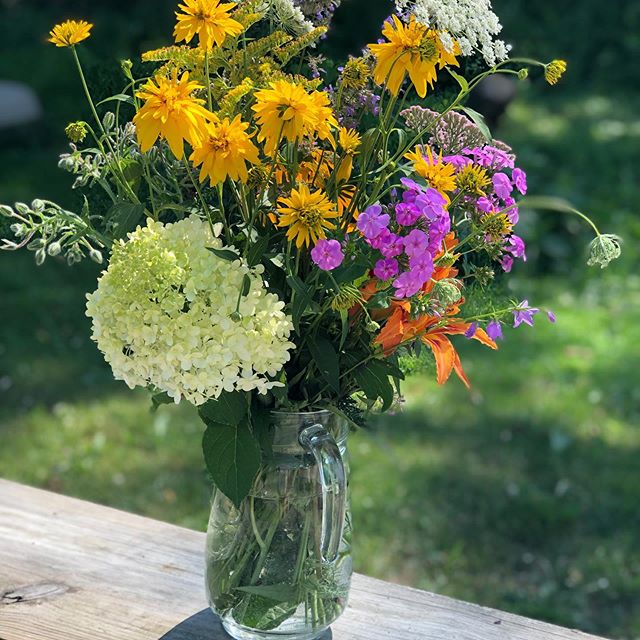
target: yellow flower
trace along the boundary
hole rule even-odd
[[[362,57],[357,58],[351,57],[345,64],[340,76],[340,82],[344,88],[357,90],[365,87],[371,75],[370,67]]]
[[[481,196],[485,194],[485,189],[491,182],[486,170],[483,168],[472,164],[468,164],[459,171],[455,177],[456,187],[461,191],[469,194],[473,194]]]
[[[361,137],[355,130],[342,127],[338,133],[338,143],[343,153],[343,157],[339,165],[336,177],[338,182],[346,181],[350,178],[353,168],[353,158],[357,153],[361,143]]]
[[[426,149],[426,157],[422,149],[419,144],[413,151],[406,154],[405,157],[414,163],[414,169],[416,173],[427,180],[429,186],[439,191],[448,199],[446,192],[450,192],[456,189],[455,168],[452,164],[442,161],[442,152],[436,158],[430,148]]]
[[[272,154],[281,139],[296,141],[305,136],[315,136],[325,139],[331,136],[330,128],[338,124],[329,105],[329,99],[326,93],[315,91],[309,95],[302,86],[284,80],[270,82],[270,88],[255,92],[256,104],[251,107],[261,128],[258,140],[265,141],[265,151]]]
[[[389,42],[368,45],[377,60],[373,78],[379,84],[385,84],[393,95],[397,95],[407,72],[420,98],[425,98],[428,84],[432,89],[437,77],[436,67],[442,69],[445,65],[459,66],[456,57],[460,52],[459,44],[455,43],[452,51],[448,51],[442,43],[437,31],[428,29],[428,27],[416,21],[412,15],[409,24],[403,24],[396,15],[392,15],[393,22],[386,22],[382,32]]]
[[[75,45],[84,40],[90,37],[90,31],[94,25],[83,20],[78,21],[72,20],[68,20],[55,26],[50,32],[50,37],[48,41],[54,44],[58,47],[66,47]]]
[[[170,79],[159,75],[149,80],[136,95],[145,102],[133,119],[136,129],[137,137],[143,153],[149,150],[155,143],[159,137],[166,139],[174,155],[179,159],[183,158],[185,140],[194,146],[199,144],[207,135],[206,123],[214,116],[202,106],[203,100],[192,97],[192,92],[203,87],[197,83],[189,80],[189,75],[186,71],[178,81],[176,70]]]
[[[257,164],[259,160],[257,147],[250,141],[250,135],[246,133],[249,123],[242,122],[239,114],[231,122],[227,117],[219,121],[215,121],[207,125],[208,136],[194,149],[190,159],[196,167],[202,164],[199,179],[203,183],[208,176],[212,186],[222,183],[229,177],[233,180],[248,181],[248,171],[246,163]]]
[[[277,210],[279,215],[277,227],[289,227],[286,236],[289,241],[295,240],[296,247],[301,248],[304,244],[308,247],[310,243],[315,244],[318,239],[325,238],[325,229],[334,229],[336,225],[328,220],[339,216],[334,207],[322,190],[311,192],[306,184],[301,184],[298,190],[293,189],[289,197],[280,198],[278,202],[279,206]]]
[[[229,11],[237,5],[233,2],[220,4],[219,0],[184,0],[184,4],[177,5],[183,13],[176,12],[177,22],[174,31],[175,42],[185,41],[190,42],[197,33],[199,37],[199,47],[207,51],[211,50],[214,43],[219,47],[223,44],[227,36],[238,36],[244,29],[240,23],[229,16]]]
[[[547,83],[553,86],[558,83],[562,76],[566,72],[567,66],[566,61],[562,60],[554,60],[545,65],[544,72],[544,76]]]

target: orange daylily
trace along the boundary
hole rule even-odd
[[[401,345],[409,343],[418,338],[433,351],[436,363],[438,384],[444,384],[454,370],[461,380],[469,389],[470,381],[464,371],[458,354],[450,340],[447,336],[464,334],[471,325],[457,318],[464,298],[449,308],[444,316],[423,315],[416,318],[411,317],[411,304],[405,300],[393,300],[388,308],[377,311],[372,317],[378,321],[384,321],[384,325],[374,343],[382,347],[383,353],[387,356],[391,354]],[[428,294],[433,288],[436,281],[455,277],[459,271],[452,266],[440,266],[435,268],[431,281],[427,283],[423,289],[423,294]],[[497,349],[497,344],[479,327],[473,337],[480,342],[493,349]],[[360,292],[366,301],[377,292],[377,280],[370,280]],[[445,247],[448,252],[458,244],[454,234],[450,233],[445,240]]]

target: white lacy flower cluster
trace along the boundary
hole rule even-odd
[[[477,51],[482,55],[489,67],[507,58],[510,47],[495,36],[503,30],[499,19],[492,9],[490,0],[395,0],[398,12],[405,15],[414,15],[419,22],[441,31],[447,32],[457,40],[465,57]],[[444,45],[449,49],[453,42],[446,36],[442,38]]]
[[[87,315],[93,319],[93,338],[111,366],[115,377],[124,380],[129,387],[150,385],[166,393],[177,402],[183,397],[196,406],[225,391],[257,389],[261,393],[281,384],[269,380],[266,376],[275,376],[289,359],[291,322],[283,311],[284,303],[266,290],[258,268],[250,269],[241,259],[230,261],[216,255],[207,247],[224,248],[220,240],[214,237],[206,223],[195,215],[173,224],[164,224],[148,220],[146,228],[139,227],[114,246],[109,268],[100,276],[97,290],[88,296]],[[236,307],[246,274],[250,279],[250,291],[241,298],[237,314]]]
[[[264,0],[263,4],[258,9],[274,20],[279,27],[296,35],[302,35],[309,32],[314,29],[314,24],[306,18],[300,7],[295,4],[293,0]]]

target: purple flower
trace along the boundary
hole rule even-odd
[[[404,245],[403,238],[385,229],[375,241],[379,246],[377,247],[384,257],[391,258],[401,255],[404,249]]]
[[[539,313],[539,309],[530,307],[527,300],[522,300],[514,311],[514,328],[516,328],[523,323],[533,326],[533,314]]]
[[[525,251],[526,247],[524,241],[518,235],[512,234],[508,239],[506,243],[506,250],[510,253],[516,258],[522,258],[525,263],[527,259]]]
[[[511,272],[514,262],[513,258],[510,254],[505,254],[502,258],[500,262],[501,265],[504,271],[504,272],[509,273]]]
[[[412,271],[408,271],[401,274],[394,280],[393,285],[396,290],[395,295],[400,298],[406,298],[411,297],[420,291],[420,290],[424,284],[425,280],[420,277],[420,275]]]
[[[505,168],[513,168],[515,156],[493,146],[486,145],[483,147],[476,147],[472,149],[463,149],[463,153],[473,155],[475,163],[481,166],[498,170]]]
[[[495,209],[495,205],[493,201],[487,197],[483,196],[477,199],[476,205],[479,210],[485,213],[492,213]]]
[[[447,200],[440,192],[433,188],[429,188],[425,192],[418,195],[415,201],[415,205],[419,208],[424,216],[429,220],[433,220],[446,213],[445,208],[447,204]]]
[[[527,178],[526,174],[522,169],[518,168],[514,168],[512,172],[512,178],[515,185],[519,192],[524,196],[527,192]]]
[[[379,279],[385,281],[390,279],[396,276],[399,270],[397,259],[389,258],[386,259],[382,259],[377,261],[373,271],[375,276]]]
[[[477,323],[473,322],[469,326],[467,330],[465,331],[464,336],[468,339],[470,339],[474,337],[477,331]]]
[[[374,239],[388,226],[390,219],[389,214],[382,214],[382,208],[379,204],[375,204],[368,207],[359,216],[357,222],[357,227],[367,239]]]
[[[552,310],[548,310],[547,313],[548,320],[552,323],[555,323],[556,321],[556,317]]]
[[[422,277],[425,282],[431,278],[434,268],[433,259],[430,253],[426,252],[410,257],[409,264],[411,271],[416,273],[416,275]]]
[[[426,233],[418,229],[413,229],[404,239],[404,249],[407,256],[411,257],[419,255],[423,253],[427,250],[429,239]]]
[[[487,335],[494,341],[498,339],[503,339],[502,327],[500,321],[494,319],[487,325],[486,330]]]
[[[506,174],[502,173],[496,173],[492,179],[495,192],[500,198],[504,199],[508,198],[511,194],[513,190],[513,186],[510,179]]]
[[[410,226],[414,225],[422,213],[415,205],[403,202],[396,205],[395,210],[397,222],[401,225],[406,226]]]
[[[334,269],[341,265],[344,259],[344,255],[339,241],[335,240],[320,239],[316,244],[311,251],[311,257],[315,264],[322,270],[329,271]]]
[[[472,163],[471,159],[459,154],[449,155],[443,157],[442,161],[452,165],[458,170],[467,166]]]

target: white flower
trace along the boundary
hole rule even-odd
[[[305,16],[300,8],[294,4],[293,0],[264,0],[263,4],[259,8],[265,15],[269,16],[283,29],[299,36],[309,32],[315,27]]]
[[[269,379],[277,374],[289,358],[289,352],[294,346],[288,339],[292,329],[291,320],[283,313],[284,303],[266,290],[258,268],[251,269],[240,259],[231,262],[218,256],[208,248],[223,248],[221,241],[212,235],[208,225],[195,215],[176,223],[166,225],[151,220],[128,235],[128,240],[115,244],[109,267],[100,277],[97,290],[88,296],[87,315],[93,319],[93,338],[111,366],[115,377],[124,380],[130,387],[150,385],[165,392],[177,402],[183,397],[197,406],[225,391],[257,389],[260,394],[280,384]],[[241,298],[237,316],[236,309],[245,274],[251,279],[249,293]]]
[[[510,47],[496,37],[502,29],[499,19],[492,9],[490,0],[395,0],[396,8],[399,13],[407,15],[413,14],[419,22],[443,32],[441,39],[445,47],[452,47],[452,35],[460,45],[462,55],[468,56],[478,51],[490,67],[507,58]]]

